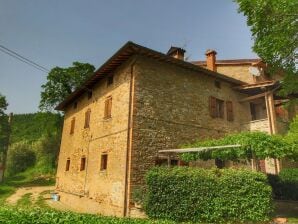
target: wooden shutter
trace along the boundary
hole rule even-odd
[[[234,120],[233,107],[232,101],[228,101],[226,102],[227,114],[227,119],[228,121],[232,121]]]
[[[209,108],[210,116],[214,118],[217,116],[216,109],[216,98],[212,96],[210,96],[209,99]]]
[[[90,118],[91,110],[90,109],[86,111],[85,114],[85,123],[84,128],[89,128],[90,124]]]
[[[75,119],[74,117],[71,121],[70,135],[71,134],[75,133],[74,132],[75,124]]]
[[[106,99],[105,104],[104,118],[110,118],[111,116],[112,102],[112,97],[108,97],[110,98]]]

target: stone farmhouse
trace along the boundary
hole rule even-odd
[[[280,106],[284,100],[277,96],[275,92],[279,87],[279,82],[266,76],[266,66],[260,59],[216,60],[216,52],[212,50],[206,51],[206,61],[189,62],[184,60],[184,49],[173,47],[165,54],[147,48],[134,43],[128,42],[105,63],[79,88],[58,105],[56,109],[64,111],[65,116],[57,174],[56,189],[60,196],[61,201],[70,205],[83,212],[100,213],[105,215],[126,216],[133,216],[134,208],[132,196],[133,191],[144,183],[144,176],[147,170],[156,165],[165,162],[159,156],[158,150],[176,148],[185,143],[209,137],[216,138],[232,132],[237,132],[245,130],[259,130],[271,133],[283,133],[292,113],[284,110]],[[276,161],[269,161],[273,166],[264,161],[261,165],[266,172],[277,172],[281,165]],[[186,165],[181,161],[173,158],[171,165]],[[207,165],[216,165],[216,161],[211,161]]]

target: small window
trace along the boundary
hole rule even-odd
[[[108,77],[107,80],[107,86],[109,86],[113,84],[113,75],[112,75]]]
[[[70,133],[71,134],[75,133],[74,132],[75,126],[75,118],[72,118],[71,122]]]
[[[214,83],[215,87],[217,88],[221,88],[221,84],[219,80],[218,82],[217,79]]]
[[[80,167],[80,171],[81,171],[85,170],[86,162],[86,157],[82,157],[81,160]]]
[[[91,99],[93,94],[93,92],[92,91],[88,91],[87,95],[88,99]]]
[[[105,105],[104,118],[106,119],[111,118],[112,101],[112,97],[108,97],[105,101]]]
[[[68,158],[66,162],[66,166],[65,171],[69,171],[70,167],[70,159]]]
[[[101,157],[101,165],[100,170],[102,171],[107,170],[108,155],[106,154],[102,154]]]
[[[90,121],[91,111],[89,108],[85,113],[85,121],[84,128],[89,128],[90,126]]]
[[[73,107],[74,109],[78,109],[77,108],[78,103],[76,102],[74,102]]]
[[[210,116],[214,118],[224,118],[224,101],[211,96],[210,96],[209,100],[209,104]]]
[[[233,121],[234,119],[233,106],[232,101],[226,101],[227,118],[228,121]]]

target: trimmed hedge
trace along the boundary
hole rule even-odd
[[[282,169],[279,175],[268,175],[268,179],[271,186],[272,186],[274,198],[281,200],[298,200],[298,168],[289,168],[287,169]]]
[[[210,169],[212,170],[184,167],[170,168],[156,167],[149,171],[146,176],[147,188],[147,197],[144,204],[145,210],[148,216],[152,218],[173,220],[178,221],[187,221],[212,223],[227,222],[267,221],[272,211],[272,192],[271,188],[267,182],[267,178],[264,174],[246,170],[224,169]]]
[[[62,212],[51,210],[41,210],[43,209],[28,210],[12,208],[6,208],[0,207],[0,223],[11,224],[20,224],[18,223],[27,224],[32,224],[36,223],[41,224],[62,224],[66,223],[75,224],[81,223],[82,224],[88,223],[89,224],[173,224],[173,222],[169,221],[156,220],[136,219],[121,218],[111,217],[105,217],[96,215],[86,214],[81,214],[70,212]]]

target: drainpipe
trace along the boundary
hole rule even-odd
[[[123,214],[124,217],[128,216],[129,206],[129,200],[130,190],[129,186],[130,182],[129,183],[130,175],[131,161],[132,141],[133,122],[133,118],[134,98],[134,87],[135,89],[134,83],[135,79],[134,74],[136,59],[134,59],[130,67],[131,69],[130,75],[131,75],[130,80],[130,84],[129,105],[129,111],[128,124],[127,145],[126,155],[125,172],[125,184],[124,199]]]

